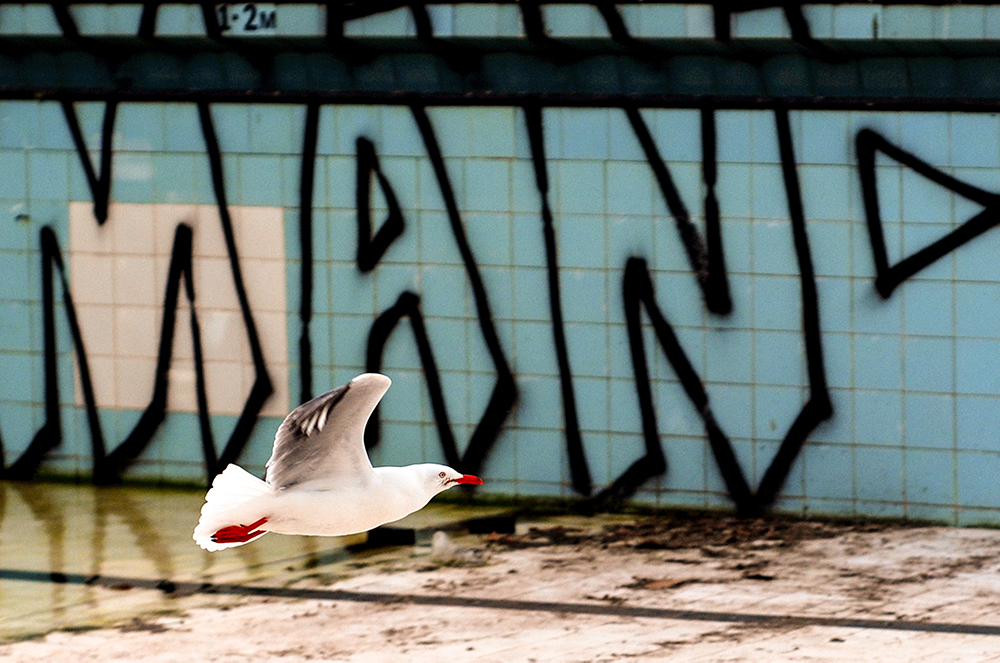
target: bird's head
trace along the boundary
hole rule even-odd
[[[424,464],[420,466],[420,472],[422,477],[433,494],[441,492],[459,484],[476,485],[484,484],[482,480],[475,476],[461,473],[447,466],[435,464]]]

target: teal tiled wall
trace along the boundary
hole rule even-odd
[[[660,184],[626,112],[619,108],[546,108],[540,112],[567,353],[585,460],[597,491],[613,482],[646,453],[623,296],[623,274],[629,258],[643,258],[649,267],[658,307],[674,332],[752,489],[757,487],[810,394],[802,283],[775,111],[714,110],[717,184],[706,185],[701,110],[645,107],[639,113],[696,228],[705,236],[704,202],[710,188],[719,202],[722,244],[733,311],[724,315],[708,312]],[[788,113],[807,244],[815,270],[820,339],[833,413],[809,434],[778,495],[777,507],[792,512],[928,517],[956,523],[1000,522],[1000,500],[991,480],[1000,468],[1000,448],[991,435],[1000,414],[999,238],[992,229],[919,270],[883,299],[873,287],[876,274],[855,139],[866,128],[947,175],[993,193],[1000,174],[1000,116],[991,113],[805,110]],[[283,318],[288,360],[271,376],[285,385],[290,407],[301,400],[301,372],[308,371],[316,394],[364,372],[371,325],[406,292],[417,294],[459,453],[474,434],[498,379],[467,267],[451,227],[447,203],[412,109],[401,105],[326,104],[320,108],[312,205],[312,363],[302,363],[300,196],[306,108],[295,104],[212,103],[227,200],[234,209],[281,208],[286,306]],[[512,106],[431,106],[427,109],[504,358],[509,362],[520,395],[484,462],[485,490],[509,494],[575,496],[554,337],[541,196],[524,110]],[[7,466],[22,454],[45,421],[43,303],[39,230],[52,227],[68,262],[74,253],[69,203],[92,203],[90,187],[58,101],[0,101],[0,322],[0,437]],[[114,127],[111,201],[166,209],[216,205],[207,150],[195,103],[120,103]],[[669,469],[641,484],[635,498],[660,505],[713,507],[733,504],[697,410],[659,345],[647,311],[641,317],[659,440]],[[966,223],[983,208],[880,152],[876,157],[877,201],[890,265],[899,262]],[[395,382],[384,401],[377,464],[445,460],[410,320],[404,318],[387,342],[382,368]],[[982,39],[991,36],[993,7],[898,7],[817,5],[804,8],[817,39],[860,38]],[[369,273],[357,269],[357,139],[370,139],[404,217],[405,229]],[[89,426],[79,399],[72,338],[57,283],[58,391],[64,438],[43,467],[85,475],[91,466]],[[197,414],[173,409],[129,475],[199,481],[205,474]],[[623,21],[636,37],[709,38],[714,32],[709,5],[622,6]],[[522,37],[516,5],[430,5],[435,35]],[[591,5],[544,6],[550,36],[606,39],[607,27]],[[83,34],[135,32],[136,7],[78,7],[71,10]],[[48,6],[0,7],[0,32],[59,32]],[[348,23],[349,36],[414,35],[413,15],[399,9]],[[788,37],[782,12],[769,9],[733,15],[735,38]],[[165,4],[156,21],[160,36],[203,33],[200,8]],[[99,164],[104,102],[74,104],[92,164]],[[142,414],[135,409],[102,407],[99,414],[109,448],[123,441]],[[261,471],[278,419],[273,412],[258,422],[240,461]],[[280,11],[284,35],[312,35],[320,8],[305,5]],[[385,193],[373,182],[370,214],[376,231],[390,209]],[[213,414],[211,426],[218,447],[237,423],[236,413]],[[266,287],[252,257],[243,263],[248,289]],[[67,271],[74,297],[93,285]],[[235,220],[249,239],[253,222]]]
[[[1000,122],[992,115],[802,111],[789,115],[810,249],[815,262],[823,347],[834,414],[809,436],[779,497],[778,507],[795,511],[923,516],[960,522],[993,521],[999,507],[985,481],[1000,457],[990,431],[1000,412],[1000,324],[993,313],[1000,288],[991,257],[998,239],[990,231],[917,273],[884,300],[873,291],[874,270],[853,142],[857,130],[867,127],[957,178],[989,187],[1000,167]],[[547,108],[543,119],[567,346],[586,457],[597,487],[610,483],[642,454],[642,432],[621,296],[623,265],[630,256],[645,257],[652,271],[659,307],[673,327],[752,486],[758,482],[807,395],[800,284],[772,112],[716,111],[722,236],[734,309],[727,317],[707,313],[658,185],[620,109]],[[495,379],[466,272],[448,224],[443,198],[412,114],[406,107],[328,105],[320,113],[312,246],[315,272],[312,372],[315,391],[334,387],[365,370],[366,343],[373,320],[405,291],[417,292],[460,450],[483,413]],[[521,394],[485,465],[490,490],[502,493],[571,495],[539,204],[523,111],[516,108],[431,108],[429,112],[502,344]],[[66,205],[71,200],[90,200],[79,159],[53,102],[1,102],[0,141],[5,168],[0,263],[8,287],[1,294],[0,363],[8,376],[0,393],[0,428],[8,461],[24,449],[44,419],[38,227],[51,224],[69,251]],[[233,206],[281,206],[285,211],[289,356],[297,357],[299,280],[298,193],[304,108],[214,104],[228,195]],[[112,200],[162,204],[213,204],[207,160],[192,104],[123,104],[115,127]],[[670,469],[641,486],[637,498],[662,504],[712,506],[730,503],[696,413],[648,329],[647,346],[660,439]],[[879,197],[890,261],[897,261],[978,213],[976,206],[885,157],[877,158]],[[395,382],[384,401],[382,442],[373,453],[380,464],[442,459],[419,356],[404,320],[387,345],[383,369]],[[402,208],[406,228],[371,274],[357,271],[355,140],[361,135],[374,142],[382,170]],[[700,117],[695,110],[641,110],[685,204],[699,223],[706,188],[701,179]],[[202,474],[194,415],[171,412],[136,473],[191,479]],[[87,472],[87,428],[73,399],[72,348],[61,313],[60,396],[67,437],[48,462],[51,469]],[[250,465],[263,464],[276,420],[263,419],[244,456]],[[139,413],[104,410],[105,433],[111,443],[123,438]],[[90,144],[97,143],[101,114],[80,104],[81,122]],[[379,186],[373,186],[372,219],[379,225],[388,210]],[[289,382],[294,402],[299,366],[292,358]],[[217,416],[219,439],[233,422]]]
[[[801,7],[816,39],[944,39],[977,40],[995,38],[1000,32],[1000,5],[927,6],[923,5],[877,5],[859,3],[851,4],[808,4]],[[522,13],[516,3],[462,4],[428,4],[427,9],[434,34],[440,37],[524,37]],[[617,6],[629,34],[637,38],[713,38],[714,28],[712,4],[623,4]],[[611,33],[595,5],[582,3],[541,4],[547,33],[554,38],[609,38]],[[141,4],[80,4],[70,6],[70,13],[82,35],[124,35],[137,33],[142,13]],[[0,5],[0,34],[60,34],[60,29],[49,4]],[[399,8],[346,21],[345,35],[356,37],[415,37],[416,24],[409,8]],[[792,35],[781,7],[734,12],[729,24],[735,38],[787,38]],[[286,37],[323,35],[326,17],[325,7],[318,3],[277,4],[276,35]],[[160,36],[186,36],[206,34],[202,10],[197,4],[165,3],[157,9],[156,34]],[[241,3],[229,3],[231,12],[242,19],[233,23],[245,23],[247,17]],[[269,3],[254,3],[268,11]]]

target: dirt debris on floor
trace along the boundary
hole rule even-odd
[[[608,524],[598,529],[560,525],[532,526],[523,534],[494,534],[486,538],[490,543],[514,548],[549,545],[571,545],[585,542],[609,545],[620,545],[647,550],[693,548],[709,546],[730,546],[738,548],[755,545],[762,546],[775,545],[785,547],[802,541],[837,537],[851,532],[877,532],[892,527],[903,528],[907,525],[871,522],[831,521],[804,521],[758,518],[748,519],[732,517],[701,516],[688,518],[647,518],[631,522]]]
[[[328,598],[275,598],[248,595],[224,606],[187,607],[179,600],[176,615],[137,615],[113,627],[77,633],[57,632],[37,639],[0,645],[0,660],[134,660],[138,651],[148,661],[326,660],[337,661],[424,660],[452,656],[472,661],[753,660],[1000,660],[1000,531],[908,526],[893,524],[721,518],[565,518],[524,523],[514,534],[436,535],[434,544],[405,548],[332,569],[321,566],[288,581],[287,587],[327,592]]]

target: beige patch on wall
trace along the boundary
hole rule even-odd
[[[69,203],[71,285],[99,408],[146,409],[152,397],[164,309],[164,299],[176,229],[181,222],[191,226],[196,311],[201,335],[208,403],[210,414],[239,415],[256,379],[248,335],[238,298],[217,206],[201,205],[111,203],[107,223],[98,226],[90,202]],[[233,232],[247,297],[274,392],[262,409],[263,416],[283,416],[289,411],[287,321],[283,213],[280,207],[229,207]],[[181,286],[173,344],[173,354],[168,377],[168,411],[197,412],[197,403],[189,302]],[[76,361],[75,402],[84,405]]]

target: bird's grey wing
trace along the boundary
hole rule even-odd
[[[364,445],[363,434],[369,417],[391,384],[388,377],[378,374],[363,374],[344,385],[311,400],[292,411],[284,420],[276,434],[272,454],[266,466],[266,481],[276,488],[283,489],[308,482],[320,488],[326,485],[333,487],[361,483],[373,470]]]

